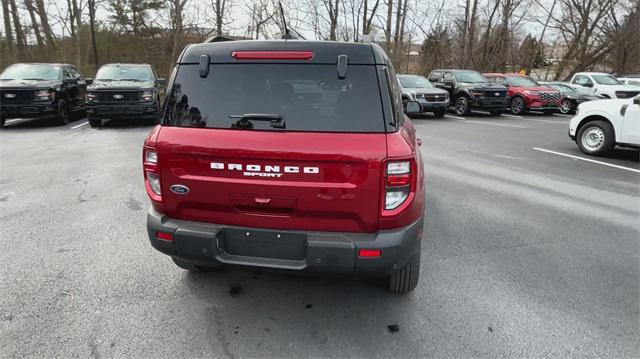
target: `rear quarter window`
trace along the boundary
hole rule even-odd
[[[200,78],[197,65],[184,64],[179,66],[170,92],[166,99],[163,124],[172,126],[232,129],[238,120],[237,116],[247,114],[277,114],[286,122],[286,131],[345,132],[386,132],[375,65],[349,65],[346,78],[338,79],[336,65],[302,64],[212,64],[207,78]],[[267,121],[252,121],[253,129],[280,131],[284,129],[274,128]]]

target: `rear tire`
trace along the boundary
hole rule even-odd
[[[98,118],[89,118],[88,121],[91,127],[101,127],[102,125],[102,119]]]
[[[612,151],[615,146],[615,137],[614,130],[611,124],[607,122],[599,120],[595,120],[584,124],[580,129],[576,137],[576,141],[579,148],[585,154],[596,156],[602,156]]]
[[[444,117],[445,113],[445,109],[438,109],[433,112],[433,113],[436,118],[440,118]]]
[[[398,293],[404,293],[412,291],[416,288],[419,280],[420,264],[420,248],[419,244],[415,252],[411,257],[407,263],[395,273],[389,277],[389,290]]]
[[[56,119],[58,124],[61,125],[65,125],[69,123],[69,106],[65,100],[59,100],[56,115]]]
[[[173,257],[171,257],[174,263],[179,267],[186,270],[194,272],[205,272],[214,271],[220,268],[217,267],[211,266],[206,266],[196,265],[192,263],[179,258]]]

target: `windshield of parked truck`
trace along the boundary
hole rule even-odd
[[[602,74],[603,75],[592,75],[592,76],[594,80],[597,84],[606,85],[622,85],[622,83],[614,77],[610,75],[606,75]]]
[[[99,81],[153,81],[153,75],[149,66],[143,65],[124,65],[119,64],[115,65],[105,65],[100,68],[94,78]]]
[[[479,83],[488,82],[488,80],[478,72],[474,71],[461,71],[459,72],[454,72],[453,74],[456,79],[458,82],[473,83]]]
[[[401,84],[403,88],[430,88],[434,87],[427,79],[421,76],[411,75],[400,75],[398,77]]]
[[[59,80],[61,76],[60,66],[33,64],[16,64],[8,67],[0,75],[0,80],[34,80],[38,81]]]

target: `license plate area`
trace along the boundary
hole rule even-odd
[[[285,233],[274,231],[248,230],[235,229],[224,229],[221,234],[223,251],[231,255],[236,256],[291,260],[301,260],[305,258],[306,254],[306,235],[293,233]]]

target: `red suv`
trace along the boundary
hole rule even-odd
[[[424,171],[414,127],[404,112],[400,88],[388,57],[378,45],[370,44],[276,40],[272,41],[233,41],[190,45],[182,53],[168,83],[168,94],[164,101],[162,123],[151,131],[144,144],[143,161],[145,186],[151,201],[147,225],[151,244],[158,250],[171,256],[178,267],[195,271],[226,265],[295,271],[344,274],[360,277],[385,277],[392,292],[413,291],[418,281],[425,200],[423,179]],[[408,102],[407,112],[419,112],[419,103]]]
[[[540,84],[528,76],[516,74],[485,73],[484,76],[496,83],[502,84],[508,87],[509,107],[512,113],[516,115],[520,115],[530,110],[541,111],[546,115],[551,115],[560,108],[562,98],[561,93],[556,89],[546,86]]]

